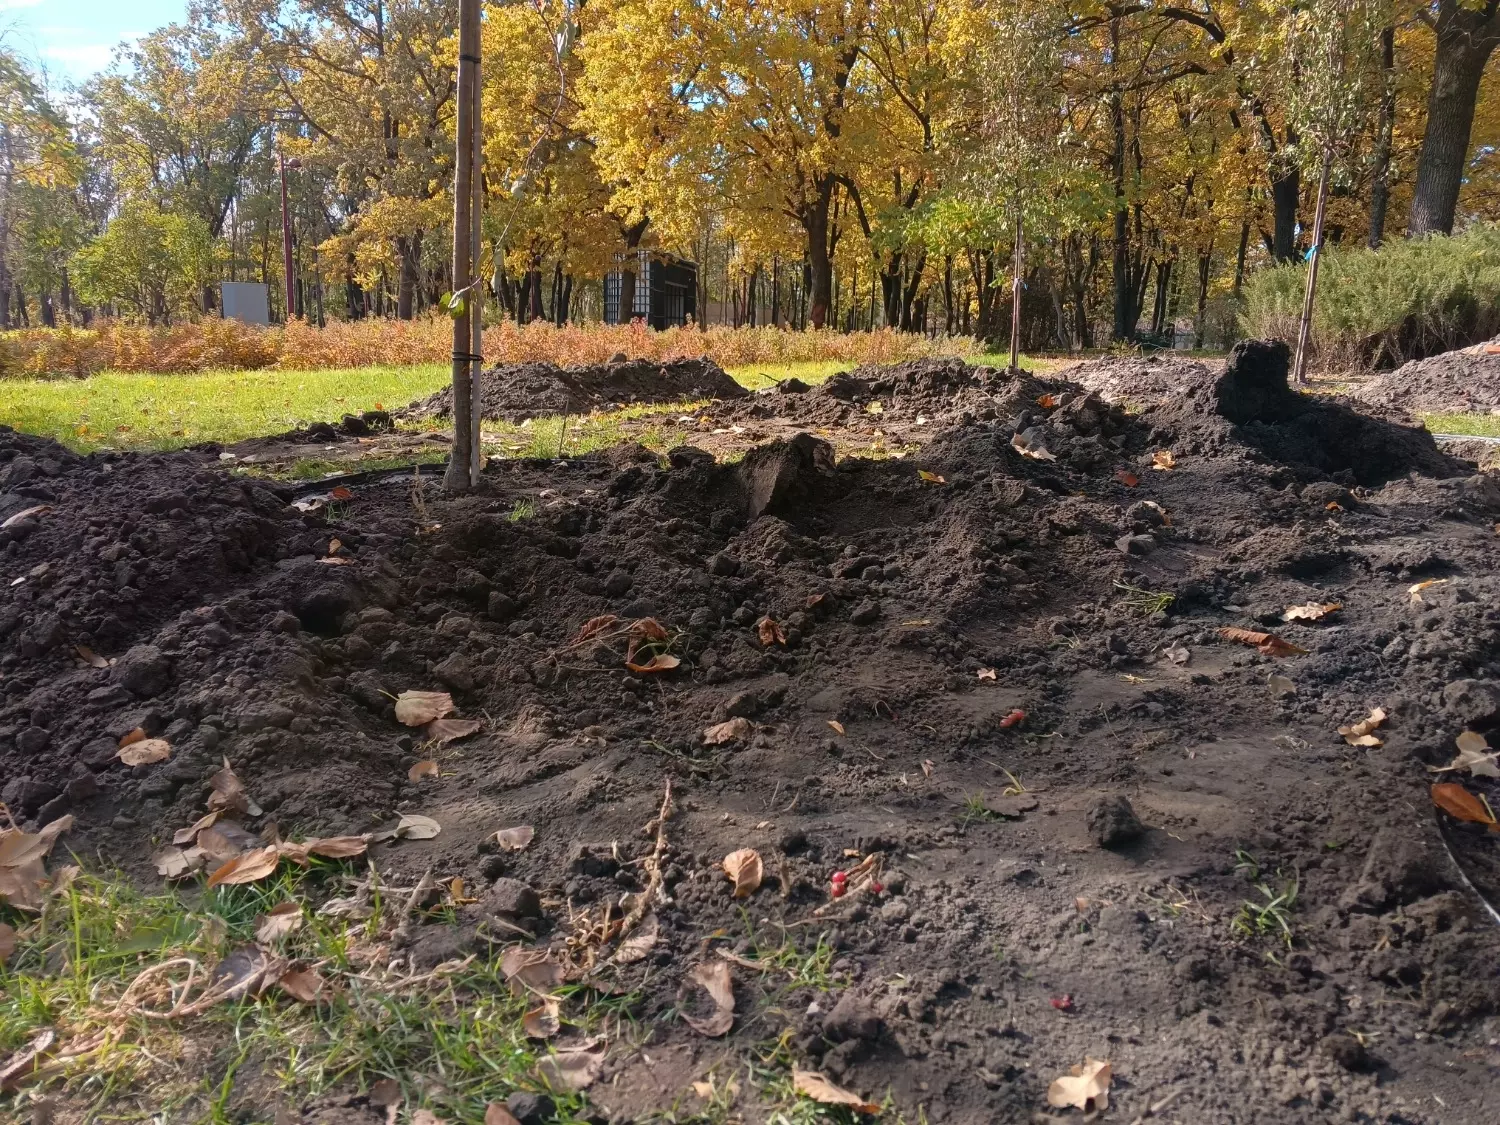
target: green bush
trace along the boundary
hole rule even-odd
[[[1500,334],[1500,224],[1479,224],[1456,236],[1391,241],[1378,250],[1333,248],[1325,254],[1320,271],[1311,336],[1314,363],[1325,369],[1387,369],[1413,359],[1476,343]],[[1241,323],[1247,335],[1295,342],[1306,280],[1306,265],[1276,267],[1256,274],[1246,283]]]

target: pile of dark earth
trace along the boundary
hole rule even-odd
[[[1500,411],[1500,337],[1493,341],[1409,362],[1394,370],[1371,378],[1350,393],[1361,402],[1395,408],[1410,414],[1494,413]]]
[[[664,363],[620,358],[603,365],[566,367],[540,362],[500,365],[483,372],[481,383],[481,418],[516,423],[540,416],[614,411],[630,405],[741,398],[750,394],[718,366],[707,359],[682,359]],[[397,413],[399,417],[415,419],[452,418],[452,390],[445,388]]]
[[[146,860],[153,844],[203,813],[206,781],[226,756],[283,835],[369,831],[405,811],[437,819],[440,836],[373,847],[380,868],[409,883],[428,867],[488,890],[450,924],[417,926],[409,955],[420,966],[476,951],[492,917],[560,944],[572,915],[638,891],[666,779],[674,792],[657,946],[644,961],[604,969],[597,987],[640,996],[630,1014],[650,1035],[614,1043],[589,1099],[605,1118],[635,1122],[693,1102],[690,1083],[783,1034],[800,1063],[896,1108],[892,1121],[1047,1121],[1046,1085],[1088,1056],[1112,1060],[1114,1117],[1191,1123],[1490,1123],[1500,1048],[1500,932],[1478,896],[1500,896],[1494,836],[1437,820],[1427,786],[1465,728],[1495,736],[1500,717],[1500,579],[1494,563],[1498,481],[1438,452],[1422,432],[1287,392],[1285,349],[1251,344],[1168,403],[1133,416],[1075,384],[983,374],[984,403],[906,460],[842,460],[812,434],[755,448],[733,465],[681,447],[665,463],[626,447],[591,462],[494,462],[475,495],[412,497],[406,482],[360,486],[336,523],[292,508],[278,487],[227,479],[192,456],[73,455],[43,441],[0,433],[0,515],[51,504],[0,533],[0,747],[5,802],[30,826],[73,812],[70,846],[159,882]],[[406,689],[446,690],[484,730],[441,751],[442,777],[407,780],[424,749],[393,717],[392,696]],[[678,985],[717,946],[734,955],[735,1029],[711,1041],[678,1021]],[[585,622],[606,614],[661,622],[680,667],[634,674],[616,633],[574,643]],[[833,950],[831,991],[740,963],[785,941],[811,951],[821,933]],[[127,770],[114,759],[117,739],[137,725],[173,743],[171,761]],[[831,898],[830,875],[858,859],[881,855],[881,892]],[[719,863],[745,846],[764,858],[765,885],[737,901]],[[1307,653],[1279,660],[1221,636],[1223,626],[1274,632]],[[1336,732],[1381,706],[1380,747],[1352,747]],[[500,854],[486,838],[520,823],[537,826],[530,850]],[[1338,602],[1322,621],[1281,622],[1287,606]],[[706,746],[706,727],[743,718],[738,739]],[[80,666],[75,644],[116,660],[109,669]],[[1278,913],[1246,912],[1296,885]],[[764,1116],[748,1086],[739,1111]]]

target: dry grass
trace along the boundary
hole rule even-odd
[[[108,322],[91,329],[31,329],[0,333],[0,378],[52,379],[88,376],[105,370],[161,374],[219,370],[291,369],[312,370],[446,364],[451,350],[451,323],[442,317],[411,321],[371,320],[332,323],[322,330],[303,322],[260,328],[217,319],[159,328]],[[617,354],[660,361],[705,356],[726,367],[754,364],[892,362],[935,355],[967,355],[980,350],[977,340],[961,337],[935,339],[890,331],[844,334],[829,330],[796,332],[775,328],[675,328],[659,332],[640,326],[555,326],[539,322],[522,327],[506,321],[484,331],[486,362],[546,361],[567,365],[603,363]]]

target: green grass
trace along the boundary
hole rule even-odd
[[[1455,434],[1489,437],[1500,437],[1500,414],[1433,414],[1423,415],[1422,419],[1428,430],[1434,433]]]
[[[443,386],[450,376],[442,364],[315,371],[261,371],[160,375],[108,372],[80,380],[0,381],[0,419],[19,430],[53,438],[82,453],[102,448],[168,450],[208,441],[226,443],[283,432],[316,421],[336,421],[345,413],[402,406]]]
[[[174,1120],[270,1122],[277,1107],[330,1090],[362,1091],[384,1077],[400,1083],[409,1108],[426,1105],[450,1120],[479,1121],[487,1104],[521,1088],[540,1088],[533,1069],[546,1048],[526,1039],[520,1023],[525,1004],[512,997],[496,957],[479,959],[451,973],[410,983],[387,971],[378,944],[397,920],[404,897],[372,898],[373,917],[366,921],[335,920],[314,914],[308,901],[337,890],[339,866],[317,860],[309,870],[292,868],[260,884],[204,890],[199,885],[142,893],[121,876],[80,875],[68,891],[51,899],[38,920],[3,912],[22,934],[17,950],[0,970],[0,1058],[8,1057],[45,1028],[57,1031],[57,1051],[71,1053],[98,1035],[104,1039],[47,1087],[48,1094],[62,1093],[91,1120],[149,1120],[155,1113]],[[192,1017],[154,1020],[116,1008],[141,971],[174,958],[190,957],[210,971],[231,951],[254,942],[257,919],[275,904],[303,902],[305,921],[300,931],[278,940],[276,953],[317,966],[332,989],[320,1004],[301,1004],[272,986],[258,998],[219,1003]],[[629,998],[564,1006],[565,1019],[589,1031],[619,1019]],[[26,1105],[26,1091],[0,1100],[0,1119]],[[560,1120],[575,1121],[582,1099],[564,1095]],[[164,989],[142,996],[154,1008],[171,1007],[171,996]],[[181,965],[168,976],[182,985],[188,970]]]
[[[744,387],[751,390],[765,389],[793,377],[813,385],[823,382],[835,374],[852,369],[857,365],[851,361],[830,360],[798,362],[751,364],[727,368],[727,373]]]

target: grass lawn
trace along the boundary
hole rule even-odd
[[[1422,416],[1427,429],[1433,433],[1456,434],[1489,437],[1500,437],[1500,414],[1431,414]]]

